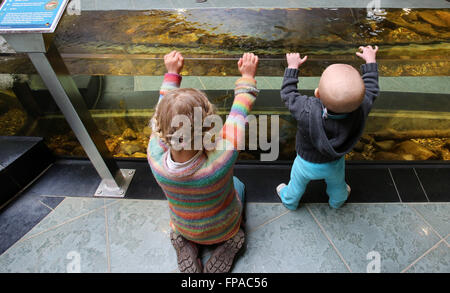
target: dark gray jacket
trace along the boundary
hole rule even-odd
[[[316,163],[330,162],[339,159],[347,153],[351,151],[363,133],[365,122],[372,107],[373,103],[379,92],[377,63],[369,63],[361,66],[362,76],[365,86],[365,97],[360,107],[342,119],[326,119],[322,117],[324,107],[320,99],[299,94],[297,87],[299,70],[286,68],[281,91],[281,97],[293,116],[297,121],[298,128],[296,136],[296,152],[305,160]]]

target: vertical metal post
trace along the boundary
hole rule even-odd
[[[124,169],[120,169],[108,149],[103,136],[99,131],[86,105],[84,100],[70,74],[66,67],[62,58],[54,45],[47,46],[35,44],[38,42],[44,43],[42,34],[40,39],[36,38],[36,34],[23,34],[19,37],[16,35],[6,35],[8,41],[17,51],[26,52],[54,99],[98,173],[102,179],[102,181],[96,192],[95,196],[123,197],[134,175],[134,170]],[[48,52],[43,48],[49,47]]]

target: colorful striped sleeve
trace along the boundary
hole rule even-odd
[[[241,149],[243,143],[245,143],[245,131],[246,119],[256,99],[256,97],[259,91],[256,87],[256,83],[255,79],[241,78],[235,82],[235,98],[229,115],[226,121],[222,132],[223,138],[231,143],[235,149]]]
[[[160,89],[160,93],[159,100],[163,99],[162,98],[168,91],[173,90],[179,88],[181,83],[182,77],[181,75],[172,73],[167,73],[164,75],[164,79]]]

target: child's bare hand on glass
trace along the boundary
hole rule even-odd
[[[164,62],[168,73],[180,74],[184,64],[184,59],[180,52],[176,51],[172,51],[164,56]]]
[[[356,55],[366,61],[366,63],[376,63],[376,54],[378,50],[378,46],[373,47],[369,45],[369,46],[362,47],[364,46],[359,47],[359,50],[362,52],[356,52]]]
[[[302,59],[299,53],[287,53],[286,55],[286,59],[288,64],[288,68],[295,69],[297,69],[306,61],[308,57],[306,56],[305,55]]]
[[[244,78],[250,78],[254,79],[256,74],[257,69],[259,60],[257,56],[252,53],[244,53],[242,57],[239,59],[238,64],[238,68],[240,72]]]

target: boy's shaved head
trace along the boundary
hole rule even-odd
[[[318,89],[318,96],[326,107],[330,110],[337,113],[346,113],[351,112],[357,109],[363,101],[365,90],[364,83],[358,71],[352,66],[344,64],[333,64],[326,68],[321,77]]]

